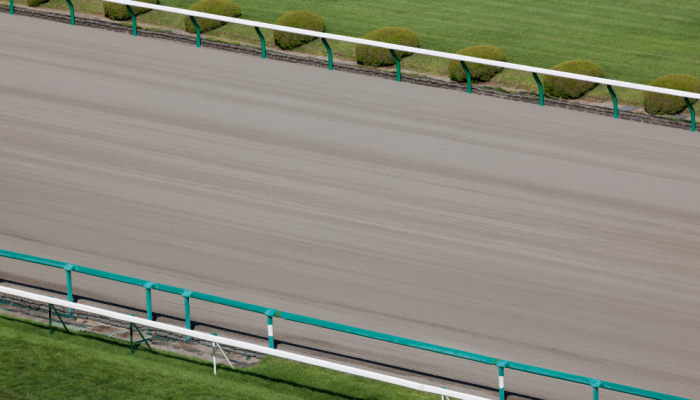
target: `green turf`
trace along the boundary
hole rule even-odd
[[[210,362],[165,352],[152,352],[140,349],[131,356],[128,343],[92,334],[80,333],[67,334],[57,329],[50,337],[47,325],[0,315],[0,399],[84,399],[107,398],[111,400],[126,399],[302,399],[434,399],[438,396],[273,357],[267,357],[257,366],[233,371],[228,367],[220,367],[215,376]]]

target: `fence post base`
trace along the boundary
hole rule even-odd
[[[190,16],[190,20],[194,26],[196,31],[196,38],[197,36],[196,43],[197,47],[201,47],[201,43],[200,28],[194,17]]]
[[[465,62],[464,61],[460,61],[460,63],[466,75],[467,79],[467,91],[468,93],[472,93],[472,78],[469,70]]]
[[[324,45],[327,51],[328,55],[329,70],[333,70],[333,57],[331,49],[325,38],[322,38],[322,42]]]
[[[537,74],[533,72],[532,74],[535,80],[538,85],[539,91],[539,102],[540,106],[543,106],[544,104],[544,98],[543,87],[541,82]]]
[[[688,98],[684,98],[686,104],[691,114],[691,131],[694,132],[696,131],[696,127],[695,112],[694,108]]]
[[[397,81],[400,82],[401,82],[401,68],[400,61],[395,52],[393,49],[390,49],[390,52],[395,61],[397,74]]]
[[[67,3],[70,9],[71,19],[71,25],[75,25],[74,7],[71,0],[66,0]]]
[[[614,118],[616,118],[617,119],[619,114],[618,111],[618,101],[615,93],[612,87],[613,86],[607,85],[607,88],[613,100],[614,108]]]
[[[128,12],[130,15],[132,20],[133,32],[133,36],[137,36],[137,24],[136,17],[133,11],[129,5],[126,6]]]
[[[266,43],[263,35],[258,27],[255,27],[255,30],[257,34],[259,37],[261,44],[262,59],[265,59],[266,57]]]

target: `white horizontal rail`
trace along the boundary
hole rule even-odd
[[[311,36],[328,39],[408,52],[455,60],[482,64],[540,74],[591,82],[600,84],[658,93],[687,98],[700,99],[700,93],[696,93],[658,87],[602,78],[593,77],[584,75],[497,61],[437,51],[387,43],[352,37],[283,26],[279,25],[222,16],[184,9],[158,5],[129,0],[104,0],[109,2],[169,12],[189,16],[204,18],[237,24]]]
[[[90,306],[67,301],[7,287],[0,285],[0,292],[44,303],[51,304],[104,316],[118,320],[133,323],[200,339],[206,341],[240,348],[321,367],[392,384],[409,388],[420,391],[467,400],[488,400],[484,398],[411,381],[361,369],[297,354],[204,333],[179,327]]]

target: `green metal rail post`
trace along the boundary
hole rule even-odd
[[[190,15],[190,20],[194,26],[196,31],[196,37],[197,37],[196,41],[197,47],[201,47],[201,43],[200,28],[197,23],[195,17],[191,16]]]
[[[397,74],[397,81],[400,82],[401,82],[401,70],[400,61],[397,56],[393,49],[390,49],[390,52],[395,61]]]
[[[133,11],[129,5],[126,6],[128,12],[130,15],[132,20],[133,32],[133,36],[137,36],[137,22],[136,17]]]
[[[468,93],[472,93],[472,78],[469,70],[465,62],[464,61],[460,61],[460,63],[466,75],[467,79],[467,89]]]
[[[186,329],[190,330],[191,328],[190,311],[190,305],[189,301],[191,296],[194,295],[192,291],[187,290],[182,293],[185,303],[185,311],[186,325]],[[190,340],[190,336],[187,336],[186,340]]]
[[[146,289],[147,311],[147,316],[148,320],[153,320],[152,315],[152,305],[151,290],[154,284],[153,282],[148,282],[144,285],[145,291]],[[150,333],[150,327],[147,328],[147,333],[151,334]]]
[[[499,366],[499,399],[501,400],[505,400],[504,378],[504,368]]]
[[[72,277],[71,272],[75,269],[75,265],[68,265],[63,268],[66,272],[67,288],[67,295],[68,301],[73,302],[72,285]],[[69,309],[68,312],[69,317],[72,317],[72,309]]]
[[[688,98],[684,98],[686,104],[691,114],[691,131],[694,132],[696,131],[696,127],[695,112],[694,108]]]
[[[67,3],[70,9],[71,19],[71,25],[75,25],[74,7],[71,0],[66,0]]]
[[[538,85],[539,89],[539,102],[540,106],[543,106],[544,104],[544,98],[543,87],[541,82],[537,74],[533,72],[532,74],[535,80]]]
[[[607,85],[607,88],[613,100],[614,108],[614,118],[616,118],[617,119],[619,115],[618,110],[618,101],[615,93],[613,89],[610,85]]]
[[[13,15],[14,15],[14,1],[12,0],[9,1],[10,14]]]
[[[593,390],[593,400],[599,400],[599,388],[601,385],[601,381],[592,379],[590,380],[590,384]]]
[[[56,310],[54,305],[50,304],[49,305],[49,323],[50,335],[52,335],[52,312],[51,310],[53,309],[63,326],[66,331],[66,333],[70,333],[69,332],[65,324],[57,310]]]
[[[333,70],[333,58],[332,51],[330,47],[325,38],[322,38],[322,42],[324,45],[327,51],[328,55],[329,70]]]
[[[269,347],[274,349],[275,347],[273,329],[273,316],[277,316],[277,311],[275,310],[268,310],[264,313],[267,317],[267,326],[269,343]]]
[[[261,48],[262,58],[265,59],[266,57],[266,43],[263,35],[258,27],[255,27],[255,30],[257,34],[259,37],[261,44]]]

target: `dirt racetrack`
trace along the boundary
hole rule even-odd
[[[5,14],[0,16],[0,247],[236,299],[287,311],[487,355],[685,397],[698,397],[700,385],[700,134],[563,110],[419,86]],[[282,349],[312,354],[492,398],[497,397],[497,368],[276,320],[275,333]],[[192,316],[198,329],[266,343],[265,320],[263,316],[192,301]],[[75,275],[74,290],[80,302],[132,309],[138,314],[146,307],[143,289]],[[506,371],[508,398],[590,399],[590,387]],[[65,290],[65,274],[60,270],[0,258],[1,284],[56,294]],[[159,321],[183,324],[182,298],[155,292],[153,305]],[[633,398],[601,391],[601,400]]]

